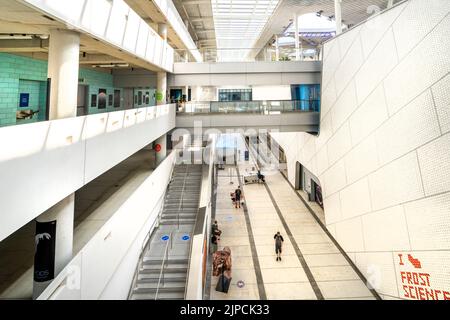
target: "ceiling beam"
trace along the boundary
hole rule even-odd
[[[30,39],[28,40],[0,40],[0,52],[48,52],[49,42],[50,41],[41,39]]]
[[[79,63],[82,64],[96,64],[115,63],[125,63],[125,61],[108,55],[102,54],[86,54],[85,56],[81,55],[79,59]]]
[[[211,1],[209,0],[189,0],[185,1],[181,1],[182,5],[198,5],[207,4],[211,4]]]

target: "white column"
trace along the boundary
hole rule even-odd
[[[296,12],[294,15],[294,31],[295,49],[296,61],[299,61],[300,59],[300,53],[299,36],[299,32],[298,19],[298,15]]]
[[[157,105],[161,105],[166,104],[167,100],[166,98],[167,94],[167,73],[165,72],[157,72],[157,90],[156,95],[157,101]],[[163,23],[159,23],[158,26],[158,33],[167,44],[167,25]]]
[[[78,81],[79,75],[79,59],[80,37],[78,33],[71,31],[54,29],[50,30],[48,64],[48,76],[51,80],[49,120],[72,117],[76,117],[77,107]]]
[[[278,39],[278,35],[275,35],[275,39],[276,51],[276,61],[279,61],[279,46]]]
[[[157,105],[161,105],[166,104],[167,88],[167,73],[165,72],[157,72],[157,85],[156,98]]]
[[[189,86],[185,86],[185,89],[186,101],[189,101]]]
[[[167,25],[163,23],[158,23],[158,33],[161,37],[163,40],[167,41]]]
[[[388,3],[387,8],[389,8],[393,7],[394,3],[394,0],[389,0]]]
[[[74,200],[74,192],[48,210],[36,218],[36,233],[35,242],[36,246],[34,272],[33,298],[37,298],[47,286],[71,260],[73,247]],[[72,31],[51,29],[49,39],[48,76],[51,80],[50,90],[49,115],[49,120],[76,117],[78,87],[80,35]],[[46,232],[42,232],[41,226],[55,229],[55,235]],[[54,242],[54,253],[51,249]]]
[[[155,141],[156,162],[156,165],[158,165],[166,158],[167,152],[167,139],[166,135],[163,135]]]
[[[56,223],[56,228],[55,239],[50,239],[44,234],[40,233],[35,235],[35,241],[36,249],[38,249],[38,245],[45,245],[44,241],[55,241],[55,246],[54,257],[45,255],[44,258],[50,259],[54,258],[54,277],[56,277],[72,259],[73,241],[74,209],[74,203],[75,197],[73,193],[45,212],[35,219],[37,223]],[[53,279],[53,277],[47,281],[41,282],[34,281],[33,290],[33,299],[36,299],[45,289]],[[36,250],[35,261],[40,260],[44,257],[37,256],[45,252]],[[35,272],[44,270],[37,270],[36,265],[35,266]],[[52,264],[51,260],[46,262],[47,263]]]
[[[342,11],[341,4],[342,0],[334,0],[335,2],[335,10],[336,28],[336,35],[338,35],[342,33]]]

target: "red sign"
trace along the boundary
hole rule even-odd
[[[426,272],[422,269],[423,265],[419,259],[410,254],[405,254],[399,253],[398,256],[401,285],[401,296],[408,299],[421,300],[450,300],[450,292],[445,290],[433,288],[433,285],[430,273]]]
[[[160,144],[156,144],[155,146],[155,150],[156,152],[160,152],[162,147],[161,146]]]

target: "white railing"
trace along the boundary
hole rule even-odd
[[[202,62],[203,60],[202,55],[197,48],[186,26],[180,16],[172,0],[154,0],[154,1],[166,17],[169,23],[185,45],[187,49],[188,53],[190,53],[196,62]]]
[[[168,45],[145,21],[122,0],[72,0],[68,1],[54,0],[21,0],[26,4],[67,25],[69,29],[73,29],[81,32],[108,45],[115,47],[127,53],[133,58],[137,57],[144,62],[150,63],[169,72],[173,72],[173,48]]]
[[[161,204],[158,199],[165,193],[166,187],[170,180],[172,168],[175,162],[175,152],[172,152],[114,213],[81,250],[77,253],[69,263],[38,298],[40,300],[80,299],[85,300],[93,300],[100,299],[105,295],[110,298],[119,299],[126,299],[129,287],[133,280],[133,273],[148,232],[157,219]],[[122,281],[120,288],[126,288],[122,293],[117,292],[117,287],[107,290],[109,282]],[[114,276],[123,277],[124,273],[129,279],[121,278],[113,280]]]
[[[78,117],[19,125],[0,128],[0,197],[3,212],[0,216],[0,241],[66,197],[175,127],[175,105],[161,105]],[[25,194],[27,201],[23,201]]]

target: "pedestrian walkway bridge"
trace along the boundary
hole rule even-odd
[[[176,121],[176,127],[187,129],[192,133],[195,128],[212,129],[223,132],[231,129],[256,130],[262,129],[271,130],[277,130],[281,132],[288,132],[297,131],[317,133],[319,128],[320,114],[320,100],[268,100],[266,101],[221,101],[187,102],[178,106]]]

